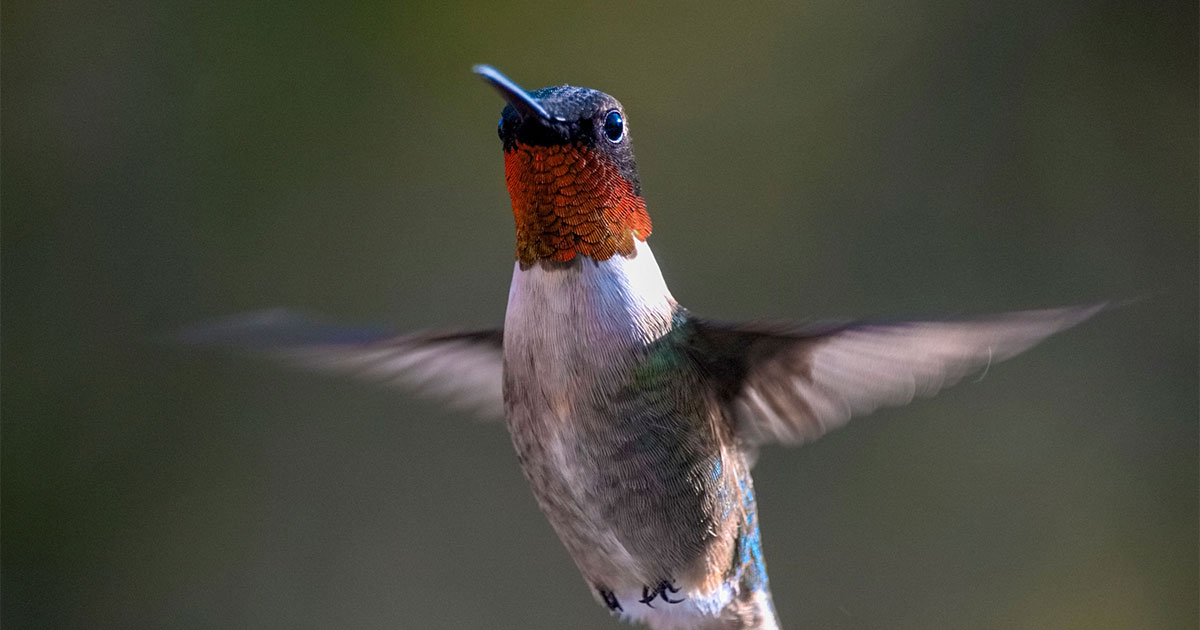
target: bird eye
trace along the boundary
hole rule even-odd
[[[613,110],[607,113],[604,123],[604,132],[606,136],[611,142],[616,143],[620,142],[623,137],[624,131],[624,124],[623,117],[620,112]]]

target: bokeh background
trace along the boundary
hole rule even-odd
[[[1195,628],[1197,624],[1197,7],[1195,2],[851,2],[832,0],[740,6],[724,2],[557,6],[541,3],[9,2],[0,7],[2,86],[2,623],[7,628],[618,628],[592,598],[526,490],[504,429],[400,393],[162,343],[162,335],[185,324],[277,305],[401,329],[501,323],[512,265],[512,226],[495,127],[502,101],[468,70],[474,62],[492,63],[529,88],[565,82],[606,90],[625,103],[655,230],[652,243],[675,295],[699,314],[730,319],[938,315],[1140,298],[936,398],[866,418],[799,450],[768,449],[756,469],[772,589],[787,628]]]

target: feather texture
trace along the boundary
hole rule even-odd
[[[772,443],[797,444],[810,441],[856,417],[881,407],[904,405],[919,396],[930,396],[970,374],[1023,352],[1050,335],[1070,327],[1096,314],[1104,305],[1001,313],[973,320],[861,324],[814,327],[755,327],[698,321],[696,359],[706,364],[731,406],[735,432],[751,446]]]
[[[485,417],[498,419],[503,416],[502,380],[503,358],[501,329],[431,332],[397,335],[378,328],[353,328],[326,324],[318,319],[282,309],[276,309],[237,316],[190,329],[179,336],[187,344],[229,346],[267,355],[304,368],[348,375],[429,395],[459,407],[470,409]]]

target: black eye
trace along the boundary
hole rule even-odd
[[[604,133],[609,140],[614,143],[620,142],[623,137],[624,129],[624,123],[622,115],[618,111],[614,110],[609,112],[606,116],[604,124]]]

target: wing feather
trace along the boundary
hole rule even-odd
[[[469,408],[486,417],[499,418],[503,415],[502,379],[503,351],[503,332],[499,329],[461,331],[427,332],[398,335],[376,328],[351,328],[326,324],[315,318],[279,309],[233,317],[187,330],[180,337],[183,342],[195,345],[231,346],[278,358],[288,363],[325,372],[343,374],[432,396],[459,407]]]
[[[699,321],[697,359],[706,363],[729,403],[735,430],[750,446],[776,442],[795,444],[809,441],[850,420],[885,406],[903,405],[918,397],[930,396],[967,375],[1019,354],[1052,334],[1078,324],[1103,308],[1099,305],[1006,313],[970,320],[836,325],[817,328],[744,326]]]

